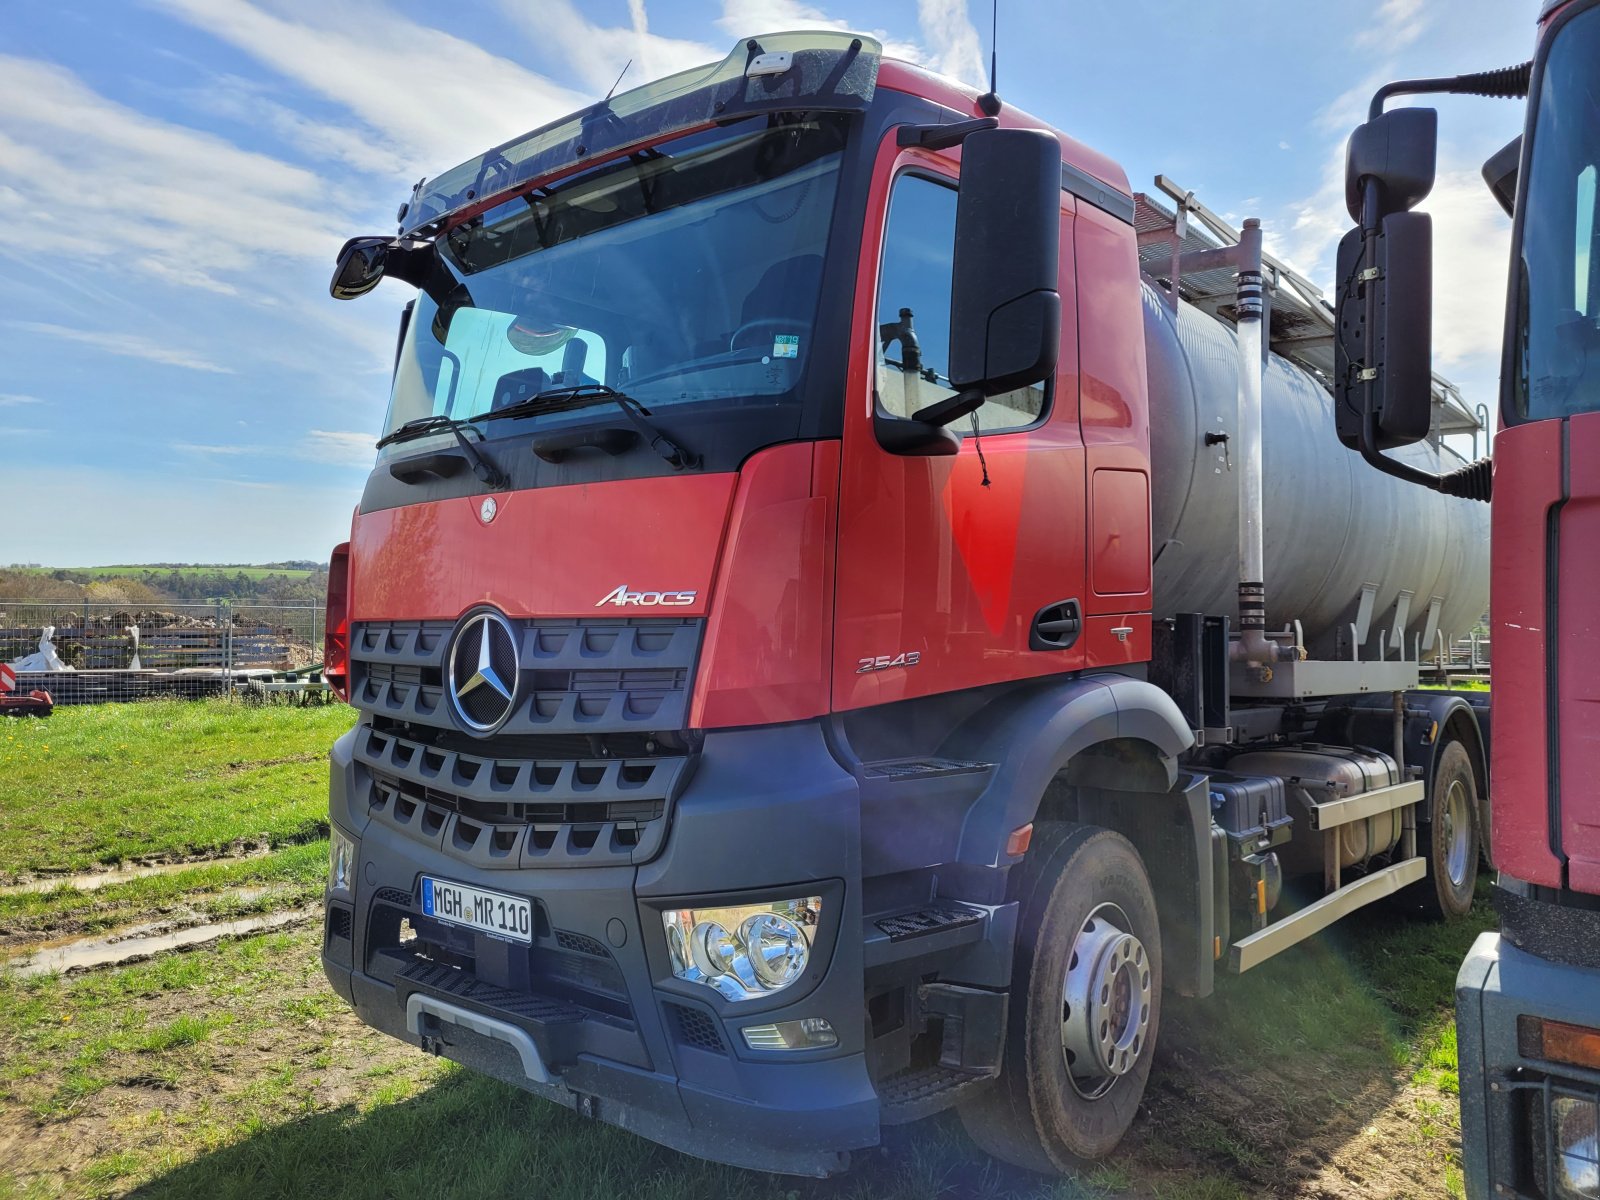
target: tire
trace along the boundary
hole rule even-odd
[[[993,1086],[958,1107],[964,1126],[976,1144],[993,1157],[1046,1175],[1074,1170],[1112,1151],[1132,1124],[1148,1078],[1158,1029],[1161,992],[1160,939],[1156,905],[1144,866],[1132,845],[1119,834],[1094,827],[1059,822],[1037,825],[1029,854],[1011,873],[1010,896],[1020,903],[1007,1037],[1001,1072]],[[1097,1018],[1106,1018],[1107,1031],[1097,1037]],[[1110,1072],[1101,1068],[1108,1057],[1115,1062]],[[1068,1052],[1077,1047],[1070,1070]]]
[[[1469,754],[1462,743],[1451,739],[1439,754],[1430,793],[1427,841],[1423,849],[1428,861],[1428,877],[1418,885],[1419,899],[1428,916],[1442,920],[1453,920],[1465,916],[1472,906],[1481,852],[1477,822],[1480,811],[1477,784]]]

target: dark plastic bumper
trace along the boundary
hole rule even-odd
[[[448,828],[430,842],[366,815],[367,782],[347,736],[333,750],[330,818],[358,842],[354,896],[330,900],[322,960],[329,980],[368,1025],[580,1112],[699,1157],[752,1169],[822,1177],[844,1169],[851,1151],[878,1143],[880,1106],[865,1065],[862,944],[840,930],[860,930],[859,803],[854,780],[830,757],[817,726],[804,725],[709,735],[694,782],[676,800],[665,850],[651,863],[590,868],[486,869],[449,854]],[[708,879],[724,894],[824,894],[837,909],[819,925],[812,966],[800,981],[771,999],[730,1006],[710,989],[671,978],[659,912],[706,900]],[[530,949],[473,936],[462,943],[468,969],[420,961],[393,935],[422,874],[533,900],[542,932]],[[820,1016],[832,1023],[841,1043],[827,1051],[755,1052],[743,1045],[741,1026]],[[529,1077],[529,1042],[536,1050],[547,1079]],[[410,997],[428,997],[407,1018]],[[439,1019],[453,1007],[470,1017]]]

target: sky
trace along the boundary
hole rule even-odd
[[[624,88],[723,57],[740,37],[781,29],[839,27],[874,33],[892,53],[983,85],[991,44],[988,0],[819,0],[457,0],[62,0],[0,6],[0,506],[0,561],[66,566],[149,561],[238,562],[321,558],[347,535],[384,411],[399,311],[411,290],[391,281],[354,304],[330,300],[326,284],[345,237],[394,231],[394,213],[414,182],[600,98],[631,59]],[[1344,228],[1342,145],[1376,87],[1389,79],[1497,68],[1529,57],[1538,0],[1000,0],[998,93],[1121,162],[1137,190],[1163,172],[1231,221],[1259,215],[1271,250],[1331,293],[1334,249]],[[1518,104],[1442,97],[1439,180],[1425,205],[1435,218],[1435,367],[1462,385],[1468,403],[1494,403],[1510,225],[1479,178],[1480,162],[1521,130]]]

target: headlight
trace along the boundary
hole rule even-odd
[[[356,843],[340,831],[337,826],[332,826],[330,832],[328,890],[330,895],[352,896],[353,891],[353,879],[356,860]]]
[[[792,984],[805,971],[821,910],[821,898],[813,897],[723,908],[671,910],[661,914],[675,977],[713,987],[729,1001],[747,1000],[776,992]]]
[[[1553,1125],[1556,1157],[1554,1176],[1556,1197],[1560,1200],[1600,1200],[1600,1147],[1597,1143],[1597,1111],[1595,1102],[1567,1097],[1557,1097],[1551,1101],[1550,1112]]]

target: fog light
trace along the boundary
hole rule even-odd
[[[1600,1146],[1597,1142],[1597,1111],[1595,1102],[1567,1097],[1559,1097],[1552,1100],[1550,1109],[1554,1132],[1556,1158],[1554,1174],[1556,1200],[1600,1200]]]
[[[747,1026],[741,1030],[747,1046],[753,1050],[802,1050],[828,1048],[838,1045],[837,1035],[829,1022],[821,1018],[807,1018],[802,1020]]]
[[[674,976],[714,988],[729,1001],[747,1000],[776,992],[794,983],[805,972],[821,908],[820,896],[724,908],[671,910],[661,914]]]
[[[353,879],[356,860],[356,842],[341,832],[337,826],[331,826],[330,833],[328,890],[330,895],[349,897],[353,894]]]

